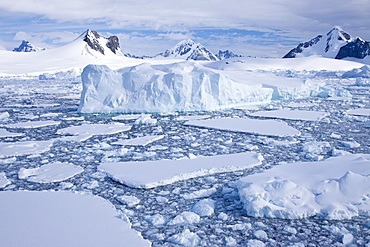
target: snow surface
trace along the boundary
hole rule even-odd
[[[124,219],[119,214],[110,203],[98,197],[76,193],[47,191],[40,192],[30,191],[7,191],[5,192],[0,192],[0,219],[0,245],[9,247],[30,246],[48,247],[52,246],[57,247],[73,246],[77,247],[84,246],[96,247],[107,246],[115,246],[119,247],[126,246],[151,246],[149,242],[142,239],[139,235],[130,228],[130,224]]]
[[[254,116],[271,118],[288,119],[295,120],[314,121],[318,121],[325,117],[329,115],[327,112],[313,111],[297,110],[281,109],[283,110],[264,111],[260,111],[249,114],[249,115]]]
[[[68,163],[55,162],[57,163],[53,163],[47,164],[36,168],[24,169],[26,168],[21,168],[17,176],[21,179],[25,179],[32,182],[43,183],[47,183],[58,182],[66,180],[84,171],[84,168]]]
[[[99,170],[107,173],[116,180],[128,186],[136,188],[152,188],[173,183],[179,181],[196,177],[218,173],[235,171],[249,168],[260,165],[263,158],[260,154],[250,152],[236,154],[205,157],[197,157],[193,159],[167,160],[133,162],[111,162],[101,163],[98,167]]]
[[[276,136],[284,137],[287,136],[295,136],[300,135],[300,132],[292,127],[291,127],[284,122],[275,120],[262,120],[243,118],[221,118],[217,119],[195,120],[186,122],[185,125],[193,126],[198,127],[208,128],[241,132],[250,133],[259,135]]]
[[[338,220],[347,219],[360,215],[366,216],[370,216],[370,199],[368,195],[370,188],[370,154],[350,154],[331,158],[324,161],[318,162],[304,162],[290,163],[278,165],[264,172],[248,176],[242,179],[238,183],[238,188],[240,197],[248,216],[273,218],[296,219],[315,216],[325,219],[334,219]]]
[[[60,140],[73,141],[85,141],[93,136],[98,135],[105,135],[114,134],[130,130],[131,126],[120,123],[115,123],[113,124],[85,124],[77,126],[73,126],[61,129],[58,130],[57,133],[63,135],[72,135],[74,136],[60,138],[62,139]]]
[[[14,142],[8,143],[10,142],[0,142],[0,158],[6,157],[9,156],[17,156],[29,154],[35,154],[42,153],[48,151],[51,147],[54,141],[55,140],[46,140],[44,141],[32,141]]]
[[[115,142],[111,143],[114,144],[120,145],[137,146],[145,146],[156,141],[161,139],[165,137],[164,135],[156,135],[151,136],[146,136],[130,139],[119,140]]]

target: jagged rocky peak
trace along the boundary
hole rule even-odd
[[[114,53],[115,54],[121,54],[122,52],[120,49],[119,40],[117,36],[111,36],[108,38],[101,36],[98,32],[87,29],[88,30],[83,33],[83,39],[89,46],[92,49],[99,52],[104,55],[106,54],[106,49],[108,49]]]
[[[36,52],[41,51],[46,49],[44,48],[40,48],[33,45],[28,41],[24,40],[23,40],[19,46],[19,47],[13,49],[14,52]]]
[[[170,49],[169,49],[164,52],[157,55],[157,56],[170,57],[181,57],[186,59],[187,60],[204,60],[215,61],[219,59],[210,51],[202,45],[199,43],[197,43],[190,39],[186,39],[188,40],[183,40]]]
[[[322,56],[324,57],[340,59],[350,57],[363,59],[365,57],[370,54],[370,49],[369,42],[364,41],[360,38],[354,38],[348,33],[344,31],[339,27],[336,26],[329,31],[326,35],[319,35],[307,42],[301,43],[295,48],[288,52],[283,58],[287,58],[302,57],[316,55]]]
[[[240,55],[238,55],[228,50],[223,51],[219,50],[218,54],[216,54],[217,58],[220,60],[236,57],[243,57]]]

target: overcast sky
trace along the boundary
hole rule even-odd
[[[0,47],[10,50],[19,45],[22,39],[29,40],[33,45],[49,48],[65,44],[71,41],[88,28],[97,31],[105,36],[116,35],[120,38],[122,51],[137,55],[153,55],[173,46],[180,40],[189,38],[201,43],[214,52],[228,49],[241,55],[281,57],[300,42],[306,41],[320,34],[325,34],[334,26],[339,26],[354,36],[359,36],[366,40],[370,40],[370,16],[369,12],[370,0],[189,0],[184,1],[168,0],[19,0],[14,1],[0,1]]]

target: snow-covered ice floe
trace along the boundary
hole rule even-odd
[[[12,137],[21,136],[25,134],[23,133],[16,133],[10,132],[4,129],[0,129],[0,138],[8,137]]]
[[[61,140],[70,141],[84,141],[90,138],[95,135],[107,135],[114,134],[130,130],[131,126],[130,125],[126,125],[122,123],[115,123],[113,124],[85,124],[77,126],[73,126],[61,129],[60,128],[57,132],[58,134],[67,135],[72,135],[74,136],[70,136],[61,138]]]
[[[318,121],[325,117],[329,115],[329,113],[320,111],[315,111],[297,110],[281,109],[283,110],[263,111],[255,112],[248,115],[255,116],[271,118],[288,119],[295,120],[314,121]]]
[[[243,118],[222,118],[218,119],[195,120],[186,122],[185,125],[200,127],[216,129],[226,130],[238,132],[242,132],[260,135],[275,136],[283,137],[290,136],[295,136],[300,135],[300,132],[284,122],[275,120],[263,120]]]
[[[145,240],[136,232],[130,228],[130,224],[127,219],[120,215],[109,202],[99,197],[82,194],[66,192],[44,191],[8,191],[4,192],[0,192],[0,219],[0,246],[17,246],[62,247],[66,246],[73,247],[87,246],[91,247],[112,246],[134,246],[143,247],[152,246],[149,242]]]
[[[58,121],[46,120],[48,121],[35,121],[23,122],[11,124],[5,125],[5,127],[10,128],[37,128],[49,126],[58,125],[61,123]]]
[[[17,156],[29,154],[33,154],[42,153],[48,151],[51,147],[54,141],[55,140],[47,140],[43,141],[34,141],[12,142],[1,142],[0,145],[0,158],[6,157],[9,156]]]
[[[358,109],[348,110],[346,113],[350,115],[365,116],[370,116],[370,109],[368,108],[362,108]]]
[[[72,177],[84,171],[84,168],[68,163],[55,162],[57,163],[52,163],[48,164],[35,168],[27,169],[21,168],[17,176],[21,179],[25,179],[32,182],[45,183],[58,182],[63,181]]]
[[[333,157],[321,162],[306,162],[288,163],[274,166],[269,170],[243,178],[237,183],[240,197],[248,216],[273,218],[296,219],[314,216],[326,219],[335,219],[339,220],[346,219],[359,215],[370,216],[370,199],[369,195],[370,187],[370,154],[349,154],[336,157]]]
[[[235,154],[204,157],[204,156],[191,159],[169,160],[148,161],[134,162],[117,162],[101,163],[98,168],[101,171],[105,172],[119,182],[131,187],[140,188],[150,188],[173,183],[179,181],[201,176],[225,172],[230,172],[254,167],[260,165],[263,159],[262,155],[252,152],[247,152]]]
[[[5,187],[11,183],[7,178],[4,173],[0,173],[0,188],[4,188]]]
[[[125,139],[114,142],[112,144],[124,145],[133,146],[145,146],[151,143],[161,139],[165,137],[164,135],[152,135],[150,136],[146,136],[130,139]]]
[[[228,71],[218,70],[206,67],[195,61],[185,61],[171,64],[159,65],[153,65],[146,63],[114,71],[104,65],[89,65],[85,67],[82,73],[83,90],[81,96],[79,111],[84,113],[103,112],[122,112],[126,113],[137,112],[163,112],[209,110],[215,110],[245,105],[266,103],[274,99],[290,99],[303,98],[320,95],[321,83],[297,78],[280,77],[275,75],[253,72],[241,71],[235,76]]]

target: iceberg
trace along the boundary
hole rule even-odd
[[[126,113],[159,112],[214,110],[229,108],[239,106],[266,103],[274,99],[288,99],[315,96],[319,94],[319,87],[317,83],[308,82],[295,78],[284,78],[268,74],[244,72],[242,76],[234,77],[224,71],[205,67],[201,63],[193,61],[184,61],[171,64],[155,65],[144,63],[136,66],[123,68],[115,71],[104,65],[89,65],[85,67],[81,75],[83,87],[79,108],[79,112],[86,113],[102,112],[107,113],[117,112]]]

